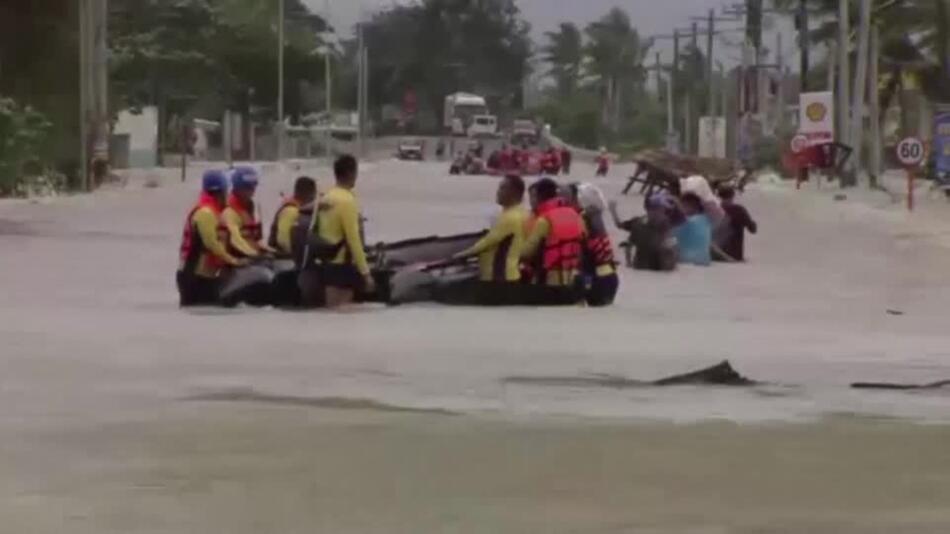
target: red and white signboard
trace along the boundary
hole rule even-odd
[[[896,147],[896,155],[901,164],[908,168],[917,167],[924,161],[926,153],[926,149],[923,141],[915,137],[908,137],[901,140]]]
[[[914,207],[915,174],[920,166],[924,161],[926,156],[926,147],[921,139],[914,137],[908,137],[901,140],[896,147],[896,155],[901,164],[905,167],[907,174],[907,207],[909,211],[913,211]]]
[[[834,128],[834,94],[830,91],[801,93],[800,98],[800,123],[799,134],[805,136],[809,146],[833,142],[835,133]]]
[[[790,146],[792,153],[797,154],[801,153],[810,146],[809,140],[807,136],[803,134],[798,134],[791,139]]]

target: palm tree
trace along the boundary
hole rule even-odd
[[[614,8],[601,19],[589,25],[586,30],[589,41],[586,49],[589,73],[598,80],[603,98],[603,121],[613,132],[618,130],[625,92],[641,89],[646,76],[646,72],[643,65],[652,42],[642,40],[636,29],[632,27],[630,19],[626,12],[618,8]]]
[[[574,23],[562,22],[556,32],[545,32],[548,43],[543,49],[543,59],[550,64],[549,73],[555,81],[559,96],[566,98],[574,94],[579,84],[584,56],[584,47],[582,33]]]
[[[934,101],[950,102],[950,8],[945,0],[874,0],[874,18],[881,32],[881,54],[882,76],[886,82],[881,92],[882,110],[886,110],[892,99],[903,89],[904,81],[908,79],[917,79],[926,97]],[[821,23],[809,34],[811,42],[829,44],[835,41],[837,34],[837,10],[838,0],[808,0],[809,9],[818,13]],[[777,7],[790,9],[798,6],[798,0],[776,0]],[[851,20],[857,20],[858,3],[852,2]]]

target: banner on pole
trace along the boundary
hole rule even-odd
[[[834,94],[830,91],[801,93],[800,98],[800,123],[799,133],[805,136],[808,140],[810,145],[814,145],[833,142],[835,137],[834,124]]]
[[[932,152],[934,156],[935,170],[935,178],[941,185],[950,185],[950,104],[946,104],[937,106],[937,112],[934,117],[933,134],[933,141]]]
[[[699,125],[699,157],[708,157],[725,158],[726,154],[726,119],[723,117],[717,117],[705,116],[700,118]]]

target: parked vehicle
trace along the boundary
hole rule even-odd
[[[473,138],[494,138],[497,134],[497,117],[490,115],[477,115],[472,118],[472,123],[468,129],[468,137]]]
[[[397,158],[401,160],[409,160],[424,161],[425,143],[423,140],[416,138],[404,138],[399,143],[397,147]]]

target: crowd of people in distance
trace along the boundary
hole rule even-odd
[[[638,270],[671,271],[680,263],[706,266],[714,262],[745,262],[745,232],[756,234],[759,228],[748,210],[735,200],[736,192],[732,186],[723,185],[714,194],[705,177],[694,175],[681,180],[679,196],[665,191],[648,196],[644,201],[645,214],[628,220],[622,220],[615,201],[610,202],[609,210],[616,226],[629,233],[629,239],[621,246],[626,252],[626,265]]]

